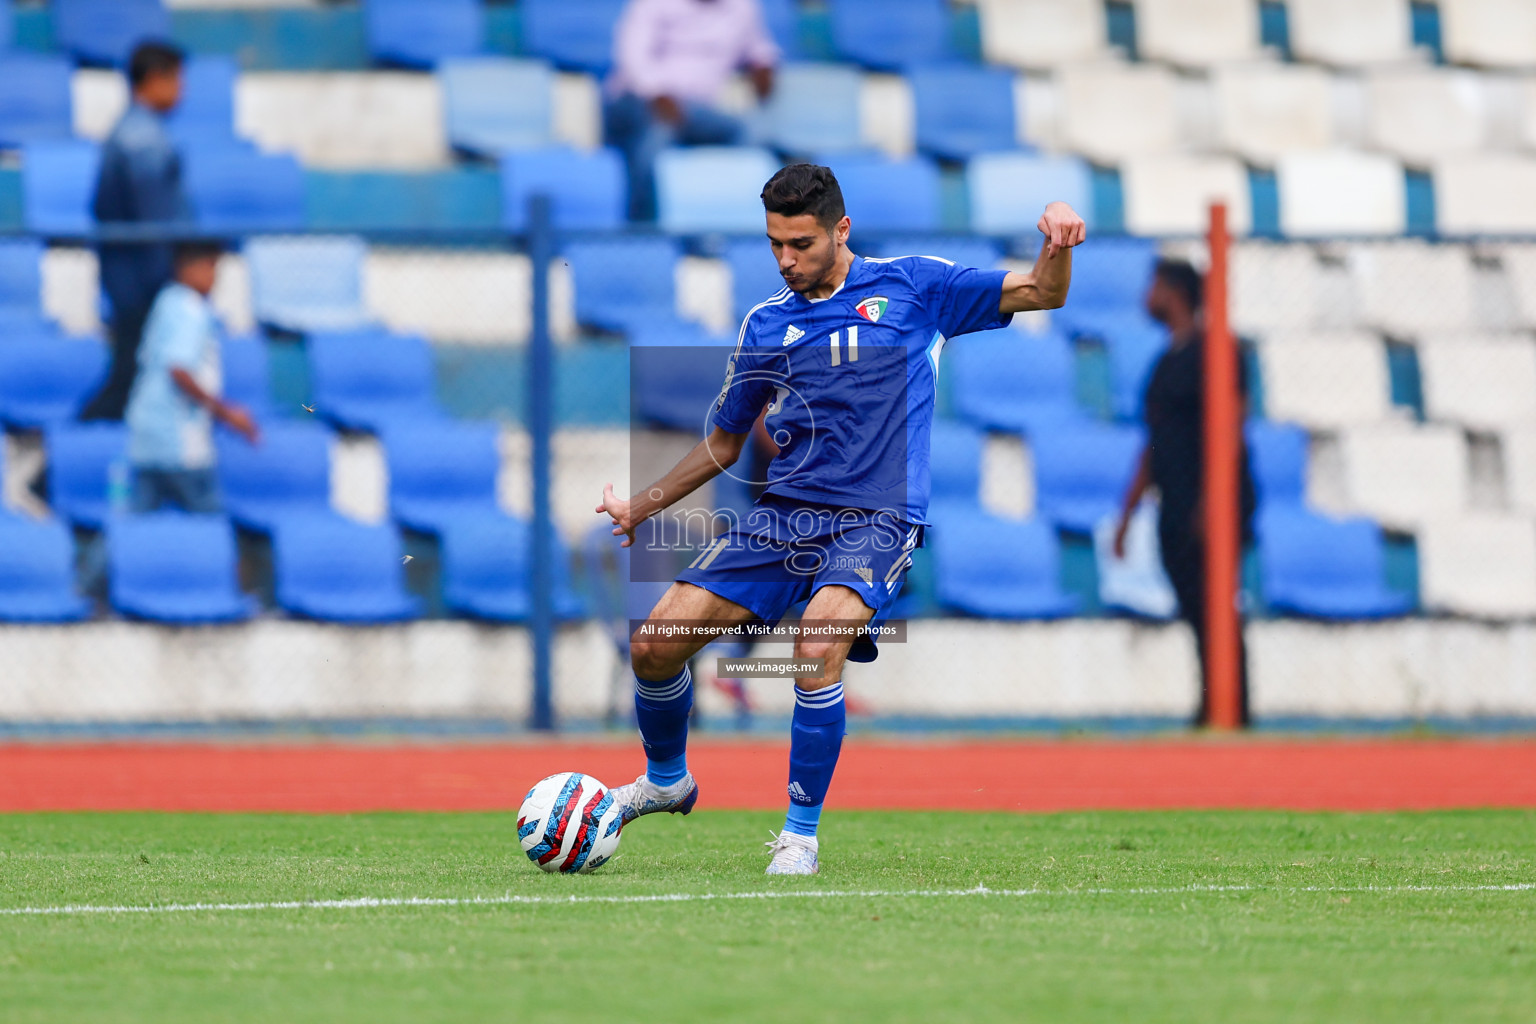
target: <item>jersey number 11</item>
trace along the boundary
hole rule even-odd
[[[832,367],[839,366],[842,360],[842,331],[835,331],[829,337]],[[858,325],[852,325],[847,328],[848,337],[847,354],[847,361],[851,363],[858,361]]]

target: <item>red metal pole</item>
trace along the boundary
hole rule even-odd
[[[1232,730],[1240,726],[1240,656],[1237,596],[1240,550],[1239,504],[1241,414],[1236,346],[1228,324],[1228,237],[1225,204],[1217,203],[1211,206],[1209,241],[1210,264],[1206,284],[1206,341],[1204,355],[1205,458],[1203,487],[1206,542],[1206,664],[1209,675],[1208,726]]]

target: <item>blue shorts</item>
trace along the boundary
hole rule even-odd
[[[888,514],[802,502],[768,495],[756,503],[740,523],[708,545],[676,579],[700,587],[747,609],[767,624],[777,623],[791,607],[808,599],[823,586],[838,585],[854,590],[874,613],[869,624],[876,627],[888,618],[912,560],[912,552],[923,544],[923,527]],[[861,634],[850,651],[849,661],[869,662],[878,655],[873,635]]]

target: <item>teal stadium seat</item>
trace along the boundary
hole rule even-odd
[[[365,0],[363,7],[365,32],[370,53],[380,63],[422,69],[432,68],[445,59],[474,55],[483,49],[485,33],[484,11],[480,0]]]
[[[510,150],[541,148],[550,145],[553,75],[546,62],[492,56],[449,58],[439,64],[437,73],[444,91],[446,128],[450,144],[463,153],[492,159]]]

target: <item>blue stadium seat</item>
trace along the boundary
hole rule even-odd
[[[551,215],[555,227],[574,229],[607,229],[621,227],[625,220],[626,188],[623,164],[617,153],[609,148],[586,154],[569,148],[553,148],[506,153],[501,164],[503,226],[514,231],[526,230],[529,199],[539,193],[548,195],[552,204]]]
[[[88,235],[96,229],[91,207],[99,165],[99,148],[94,142],[71,140],[28,143],[22,150],[23,221],[28,229],[45,235],[62,236]]]
[[[326,512],[330,509],[332,432],[316,422],[280,422],[262,424],[261,440],[255,444],[224,430],[216,431],[217,471],[227,510],[238,524],[270,534],[285,517],[298,513]]]
[[[569,243],[562,253],[571,266],[575,291],[575,311],[578,322],[600,329],[624,333],[651,322],[669,322],[676,319],[675,265],[682,254],[676,242],[664,237],[627,237]]]
[[[778,150],[797,155],[827,154],[858,148],[862,145],[860,101],[863,75],[851,66],[820,63],[790,63],[781,67],[776,77],[774,91],[763,112],[766,141]]]
[[[259,335],[234,338],[224,338],[221,343],[222,396],[227,400],[245,407],[261,422],[271,418],[274,412],[270,396],[270,375],[266,345]]]
[[[982,153],[1014,150],[1018,144],[1014,100],[1014,78],[1011,71],[1002,68],[956,64],[917,68],[908,73],[914,96],[917,144],[919,149],[945,160],[964,161]]]
[[[1157,361],[1168,346],[1168,333],[1166,328],[1142,314],[1133,313],[1118,317],[1106,316],[1087,334],[1102,339],[1108,359],[1111,407],[1115,417],[1130,420],[1140,419],[1146,388]]]
[[[125,66],[134,46],[145,39],[169,39],[172,34],[171,19],[160,0],[52,0],[52,27],[56,44],[82,62],[94,65]]]
[[[835,173],[844,194],[847,212],[851,219],[853,236],[857,237],[864,231],[938,232],[942,225],[941,183],[938,168],[927,158],[917,157],[895,160],[876,154],[861,153],[827,157],[827,164]]]
[[[892,71],[944,59],[948,54],[948,12],[944,0],[830,0],[830,27],[833,46],[840,57],[875,69]]]
[[[187,148],[239,144],[234,131],[234,94],[239,69],[232,57],[211,54],[196,54],[188,56],[183,69],[184,86],[181,103],[166,118],[167,130],[185,152]]]
[[[724,257],[731,271],[733,314],[739,322],[754,307],[782,291],[785,285],[769,244],[763,238],[731,239],[725,246]]]
[[[724,380],[727,361],[736,344],[736,336],[715,336],[694,324],[679,322],[669,325],[653,325],[637,330],[630,340],[631,417],[634,421],[703,435],[706,431],[706,421]]]
[[[915,236],[911,237],[887,237],[879,243],[878,252],[881,257],[928,256],[948,260],[963,266],[991,269],[995,268],[1003,254],[999,247],[987,239],[968,236]]]
[[[550,144],[554,76],[549,66],[543,62],[490,56],[444,60],[437,72],[444,94],[446,129],[451,146],[475,156],[496,157],[509,150],[541,148]]]
[[[1053,320],[1099,313],[1119,314],[1144,310],[1145,296],[1151,281],[1157,254],[1156,244],[1153,240],[1133,238],[1090,238],[1088,242],[1074,250],[1072,287],[1067,306],[1053,314]]]
[[[402,421],[440,418],[442,413],[435,394],[435,372],[430,345],[419,336],[394,334],[378,329],[351,332],[317,333],[308,338],[311,392],[317,412],[339,426],[351,429],[375,431]]]
[[[441,533],[457,516],[495,512],[497,505],[497,481],[501,466],[497,425],[443,420],[399,423],[386,429],[382,437],[388,471],[391,516],[400,524],[418,532]]]
[[[59,336],[50,330],[9,337],[0,342],[0,421],[12,427],[39,428],[74,417],[86,400],[102,382],[107,364],[107,350],[99,341]]]
[[[1075,399],[1075,358],[1069,342],[1057,333],[1029,335],[1010,328],[976,334],[945,345],[944,360],[949,363],[950,385],[955,412],[974,424],[992,430],[1020,432],[1032,437],[1054,428],[1057,423],[1083,418]]]
[[[665,231],[682,234],[703,233],[744,233],[760,235],[764,229],[764,212],[759,196],[765,183],[782,165],[766,150],[747,147],[698,147],[665,150],[657,160],[656,173],[659,224]]]
[[[801,47],[799,37],[799,16],[797,0],[760,0],[766,26],[781,50],[786,60],[795,60],[801,57]]]
[[[1102,519],[1118,511],[1144,445],[1144,436],[1140,428],[1087,421],[1064,421],[1029,438],[1036,476],[1036,506],[1040,515],[1065,529],[1089,534]]]
[[[418,618],[422,613],[421,601],[405,591],[400,539],[393,527],[367,525],[329,513],[284,516],[273,536],[276,602],[290,613],[320,620],[356,623],[387,622]]]
[[[532,615],[531,570],[531,527],[526,521],[487,510],[479,514],[459,515],[446,524],[442,534],[443,595],[445,603],[457,613],[493,621],[524,621]],[[568,620],[580,618],[586,613],[581,599],[571,585],[570,554],[556,537],[554,556],[553,610],[557,619]]]
[[[126,461],[127,429],[121,422],[95,421],[86,423],[64,422],[51,425],[46,432],[47,474],[50,503],[57,513],[72,524],[97,529],[102,528],[111,512],[109,504],[113,465],[117,464],[126,487],[130,470]]]
[[[0,51],[0,149],[13,148],[30,142],[68,139],[72,133],[71,68],[61,56]]]
[[[521,0],[523,43],[527,52],[550,60],[563,69],[604,75],[612,62],[614,31],[627,0]]]
[[[1309,437],[1305,429],[1295,424],[1251,420],[1246,424],[1245,435],[1257,497],[1265,507],[1301,506],[1304,500],[1309,450]]]
[[[66,622],[86,618],[91,607],[74,589],[74,548],[69,532],[63,524],[52,520],[39,522],[0,512],[0,622]]]
[[[1092,191],[1092,173],[1086,162],[1077,157],[1015,153],[981,153],[968,162],[966,174],[970,203],[970,222],[973,230],[988,235],[1025,235],[1034,245],[1041,237],[1035,231],[1047,203],[1059,200],[1069,203],[1086,221],[1090,229],[1095,226]]]
[[[0,238],[0,311],[12,313],[23,312],[40,313],[41,279],[41,263],[45,249],[41,241],[31,238]]]
[[[1372,521],[1356,518],[1337,520],[1316,515],[1298,507],[1268,506],[1258,516],[1257,529],[1263,593],[1267,604],[1273,609],[1294,614],[1329,619],[1370,619],[1405,614],[1412,610],[1413,598],[1386,588],[1384,547],[1380,529]]]
[[[110,572],[109,593],[112,606],[121,613],[141,619],[183,624],[240,621],[248,618],[256,612],[256,601],[238,589],[236,543],[230,522],[221,516],[191,515],[179,512],[160,512],[144,515],[113,517],[106,528]]]
[[[1013,619],[1056,619],[1074,614],[1079,607],[1076,597],[1061,591],[1059,542],[1050,524],[1037,519],[1015,522],[994,517],[980,510],[943,505],[935,511],[931,533],[936,595],[940,603],[951,610],[978,616]]]
[[[413,68],[430,69],[445,59],[471,55],[480,51],[484,43],[484,14],[480,0],[365,0],[363,8],[365,31],[369,50],[375,59],[385,63]]]
[[[250,276],[253,312],[259,322],[290,331],[341,330],[358,328],[369,321],[363,302],[362,273],[367,250],[363,239],[352,237],[313,237],[305,238],[257,238],[246,242],[244,252]]]
[[[0,0],[0,52],[11,47],[14,36],[14,16],[11,0]]]
[[[276,232],[301,229],[305,221],[305,179],[303,170],[293,156],[261,154],[245,146],[226,144],[189,150],[185,158],[185,187],[199,227],[209,231],[234,234],[249,232]]]
[[[981,432],[970,425],[947,419],[936,419],[932,425],[930,452],[930,503],[934,505],[961,505],[978,506],[980,499],[981,466],[984,438]]]

